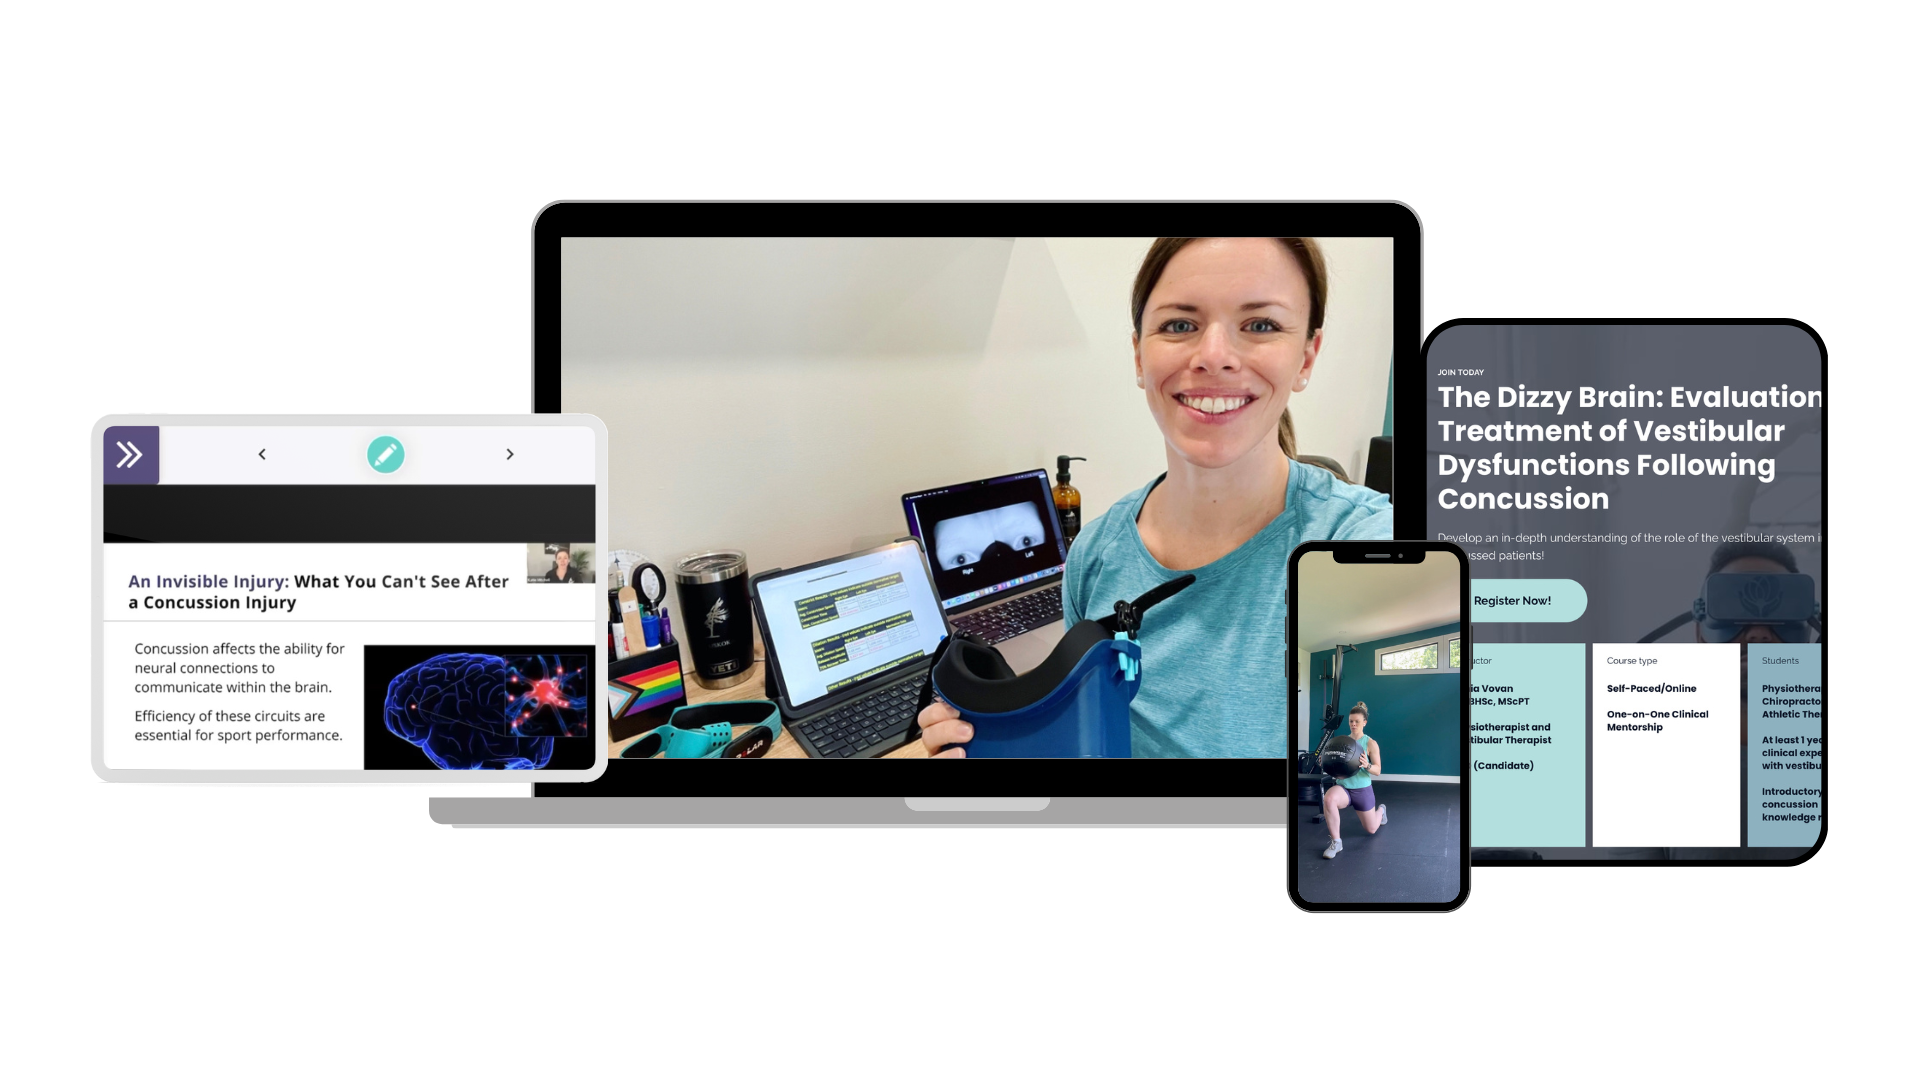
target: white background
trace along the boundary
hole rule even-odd
[[[1894,441],[1913,430],[1912,28],[1892,6],[1365,7],[1118,4],[1073,11],[1028,2],[913,9],[892,5],[602,7],[46,5],[10,9],[0,41],[7,230],[0,251],[0,355],[8,390],[5,642],[13,667],[9,781],[4,790],[4,1023],[11,1071],[421,1074],[722,1076],[1275,1075],[1344,1067],[1382,1075],[1901,1069],[1913,947],[1910,676],[1874,650],[1911,634],[1876,546],[1907,526],[1911,468]],[[1398,198],[1426,227],[1426,324],[1458,316],[1799,316],[1831,349],[1833,597],[1843,647],[1832,663],[1833,829],[1824,851],[1800,869],[1507,869],[1476,872],[1472,901],[1452,916],[1302,916],[1286,903],[1280,831],[455,832],[427,821],[426,789],[106,786],[87,767],[88,431],[103,412],[524,410],[529,395],[530,222],[555,197]]]

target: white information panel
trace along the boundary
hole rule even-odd
[[[1738,644],[1597,644],[1593,646],[1593,845],[1601,847],[1724,847],[1740,845],[1741,693],[1740,650]]]

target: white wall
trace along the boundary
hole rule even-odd
[[[1383,432],[1392,357],[1393,314],[1392,307],[1393,244],[1390,238],[1320,238],[1330,274],[1323,346],[1308,390],[1295,396],[1293,406],[1299,453],[1324,455],[1338,460],[1355,483],[1363,481],[1369,440]]]
[[[1459,621],[1461,564],[1449,557],[1430,557],[1416,564],[1338,563],[1330,551],[1304,553],[1299,562],[1299,593],[1296,597],[1299,647],[1306,652],[1325,651],[1336,644],[1370,641]]]
[[[611,542],[663,563],[705,547],[742,547],[755,570],[804,563],[896,537],[906,529],[897,497],[908,491],[1053,464],[1062,452],[1087,457],[1073,472],[1090,518],[1165,469],[1164,444],[1132,380],[1130,283],[1151,238],[570,239],[563,250],[563,409],[598,414],[610,429]],[[1311,387],[1294,406],[1302,452],[1332,455],[1358,476],[1369,437],[1382,429],[1390,364],[1391,240],[1325,239],[1331,283],[1326,345]]]

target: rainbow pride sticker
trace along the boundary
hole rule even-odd
[[[664,664],[619,676],[615,680],[615,685],[622,685],[633,692],[633,699],[628,701],[621,715],[626,716],[685,700],[681,669],[678,662],[670,660]]]
[[[616,719],[620,717],[627,704],[637,695],[635,691],[616,683],[608,683],[609,719]]]

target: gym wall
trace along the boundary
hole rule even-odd
[[[1367,734],[1380,740],[1386,775],[1407,776],[1458,778],[1461,770],[1459,715],[1460,674],[1448,673],[1409,675],[1381,675],[1375,672],[1376,650],[1459,630],[1460,623],[1454,622],[1358,644],[1358,651],[1347,653],[1343,661],[1340,708],[1344,734],[1344,710],[1359,700],[1367,702],[1369,714]],[[1332,684],[1321,677],[1331,675],[1332,650],[1310,654],[1310,712],[1312,737],[1306,748],[1318,744],[1319,722]],[[1454,722],[1438,722],[1440,718],[1451,718]]]

